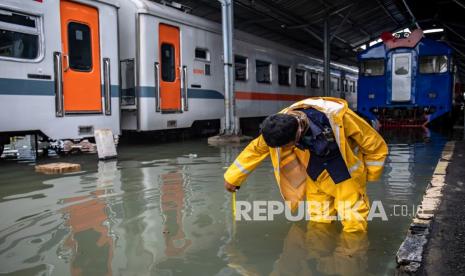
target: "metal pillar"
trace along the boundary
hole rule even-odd
[[[233,0],[219,0],[222,7],[222,26],[223,48],[224,72],[225,96],[225,119],[222,128],[222,134],[230,135],[233,134],[237,134],[237,130],[235,114],[234,84],[233,63],[233,32],[234,28],[233,23],[234,23],[233,8]]]
[[[330,96],[330,47],[329,20],[329,16],[326,16],[325,20],[324,21],[324,39],[323,43],[324,53],[324,96]]]
[[[39,147],[38,140],[38,136],[36,132],[34,135],[34,140],[35,156],[36,161],[38,158],[39,149],[37,148]]]

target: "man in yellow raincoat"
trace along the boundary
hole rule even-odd
[[[366,193],[366,181],[375,181],[381,176],[388,151],[387,145],[381,136],[365,121],[348,108],[347,102],[341,99],[325,97],[305,99],[290,106],[279,113],[269,116],[262,124],[261,135],[250,143],[235,160],[225,173],[225,188],[231,192],[236,191],[252,171],[269,155],[272,161],[275,175],[281,194],[292,210],[296,210],[300,202],[307,200],[307,208],[312,222],[330,223],[340,217],[345,232],[366,231],[369,211],[369,203]]]

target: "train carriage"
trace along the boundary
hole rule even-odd
[[[221,25],[186,13],[167,6],[144,0],[129,0],[120,2],[120,39],[122,94],[122,130],[149,131],[191,127],[195,122],[218,120],[224,117],[224,77],[223,73]],[[323,95],[322,82],[322,60],[283,46],[237,30],[234,33],[234,61],[236,114],[238,118],[263,117],[278,111],[292,102],[311,96]],[[349,100],[354,98],[355,90],[349,93],[349,82],[355,89],[357,74],[356,68],[332,63],[331,78],[334,83],[331,95],[338,97],[346,95]],[[343,80],[347,81],[347,91],[343,91]]]
[[[224,116],[224,85],[221,25],[148,0],[46,0],[4,0],[0,4],[0,147],[9,142],[9,136],[38,133],[52,140],[78,140],[92,136],[96,128],[110,128],[116,136],[120,134],[120,129],[139,132],[193,127],[197,123],[219,122]],[[323,60],[270,41],[236,30],[234,34],[234,62],[236,115],[238,119],[261,118],[278,111],[293,102],[311,96],[323,95]],[[331,63],[331,96],[346,98],[354,109],[356,95],[357,69],[343,64]]]
[[[92,136],[96,128],[110,128],[116,136],[120,134],[119,111],[118,23],[118,3],[110,0],[91,1],[87,0],[60,1],[56,0],[2,0],[0,4],[0,146],[8,142],[10,136],[21,134],[38,133],[55,140],[73,139],[78,140]]]
[[[399,38],[395,38],[390,35],[384,35],[384,43],[379,43],[365,50],[358,55],[360,66],[358,82],[358,112],[376,124],[379,123],[385,126],[423,126],[451,112],[452,106],[454,75],[454,67],[452,61],[452,50],[446,43],[423,37],[422,31],[417,29],[408,36]]]

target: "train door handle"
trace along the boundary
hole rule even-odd
[[[62,54],[59,52],[54,52],[53,56],[54,66],[54,70],[55,92],[55,116],[58,117],[63,117],[64,115],[64,106],[63,85],[63,77],[62,58]]]
[[[65,54],[63,54],[63,57],[66,62],[66,66],[63,69],[64,73],[65,72],[69,71],[70,67],[69,59],[69,55]]]
[[[184,111],[188,111],[189,106],[188,103],[188,73],[187,66],[183,66],[182,68],[183,78],[183,88],[184,106]]]
[[[160,88],[159,63],[160,62],[154,62],[154,73],[155,89],[156,105],[156,109],[155,107],[156,112],[160,112],[161,110],[161,103]]]
[[[179,73],[176,78],[176,80],[180,80],[181,82],[182,68],[183,67],[178,67],[178,71]]]
[[[111,113],[111,85],[110,64],[110,59],[108,58],[103,58],[103,62],[104,82],[104,91],[105,115],[110,117]]]

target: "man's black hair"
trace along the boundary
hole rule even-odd
[[[272,148],[279,147],[283,146],[295,140],[298,127],[298,122],[293,116],[285,114],[275,114],[268,117],[264,120],[262,124],[261,133],[267,145]]]

